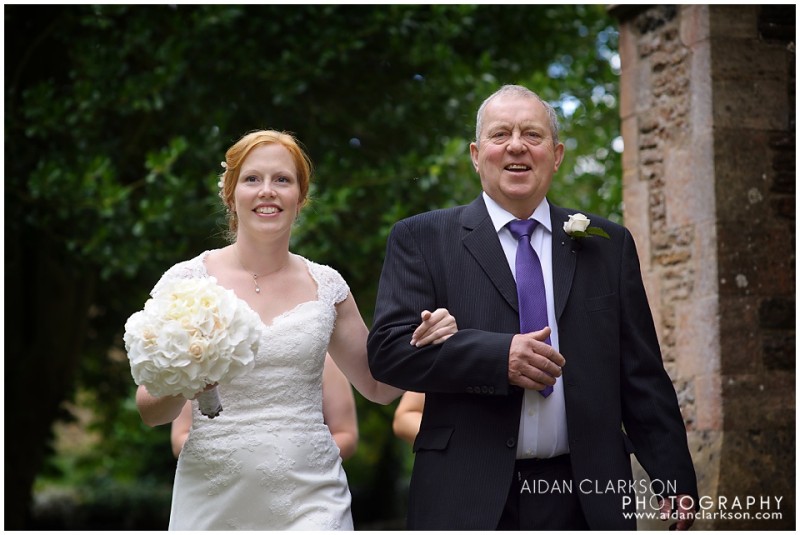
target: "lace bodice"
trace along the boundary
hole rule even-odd
[[[326,351],[336,318],[336,305],[347,297],[350,288],[334,269],[303,259],[317,286],[317,299],[302,303],[275,318],[269,326],[263,324],[259,349],[253,370],[229,384],[218,387],[224,411],[214,420],[201,415],[193,401],[193,426],[180,457],[171,525],[183,529],[210,529],[202,525],[175,523],[177,516],[189,514],[195,498],[188,499],[188,510],[178,498],[184,489],[179,487],[181,473],[194,480],[202,472],[199,483],[203,488],[203,499],[215,504],[217,495],[224,510],[214,522],[224,521],[221,529],[286,529],[301,517],[310,529],[337,529],[342,527],[341,514],[329,515],[326,508],[302,512],[309,497],[306,479],[330,473],[347,484],[340,466],[338,450],[322,417],[322,372]],[[175,277],[209,277],[205,264],[208,251],[193,259],[178,264],[166,272],[154,289],[154,294],[165,280]],[[256,499],[264,511],[254,514],[242,505]],[[244,503],[231,502],[231,495]],[[346,511],[349,517],[349,492]],[[298,474],[307,473],[311,475],[298,478]],[[308,496],[300,500],[297,493]]]

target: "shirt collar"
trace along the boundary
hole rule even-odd
[[[517,219],[516,217],[504,209],[485,192],[483,192],[483,198],[489,215],[497,232],[498,232],[510,222]],[[530,218],[536,220],[542,226],[552,233],[552,229],[549,204],[546,198],[537,206]]]

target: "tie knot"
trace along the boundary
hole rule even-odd
[[[508,223],[508,227],[515,239],[519,240],[521,237],[526,236],[530,237],[538,223],[537,220],[527,219],[525,220],[515,220]]]

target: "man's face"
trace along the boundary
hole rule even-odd
[[[554,145],[547,109],[536,98],[518,95],[499,95],[490,101],[484,109],[479,142],[470,144],[470,152],[474,167],[480,176],[483,189],[492,199],[509,212],[522,219],[529,217],[546,195],[554,174],[562,163],[564,148],[563,144]]]

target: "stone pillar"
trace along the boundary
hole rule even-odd
[[[617,5],[609,9],[620,21],[621,112],[623,141],[623,194],[625,222],[634,235],[665,361],[677,391],[697,472],[705,517],[694,524],[701,529],[795,529],[795,6],[722,5],[642,6]],[[774,515],[771,519],[755,518],[765,513]]]

